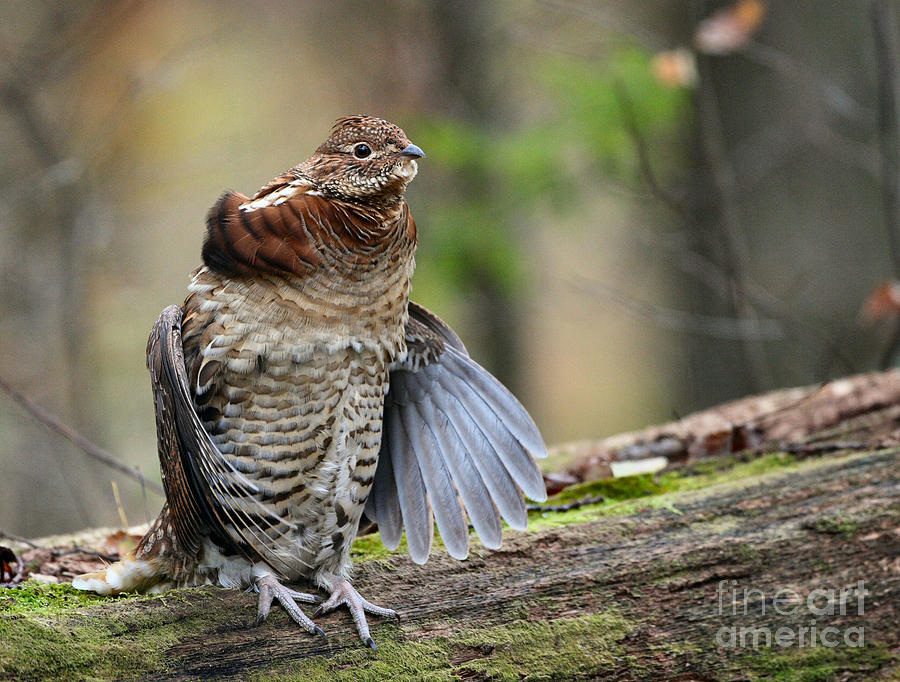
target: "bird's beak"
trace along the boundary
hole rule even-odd
[[[425,158],[426,156],[424,152],[417,146],[413,144],[409,144],[408,146],[403,149],[400,153],[400,155],[407,156],[413,158]]]

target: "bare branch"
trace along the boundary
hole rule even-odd
[[[754,318],[727,318],[671,309],[652,303],[640,300],[604,283],[582,276],[577,276],[570,279],[561,279],[568,285],[592,297],[599,295],[638,317],[648,320],[661,327],[698,335],[731,340],[744,340],[748,339],[772,341],[782,339],[784,335],[781,325],[777,320]]]
[[[751,278],[747,277],[745,282],[746,286],[744,293],[748,300],[760,313],[780,322],[787,328],[816,339],[824,340],[829,357],[838,361],[847,373],[856,373],[862,370],[844,350],[845,343],[838,337],[836,332],[828,322],[817,318],[809,313],[801,317],[786,303],[784,295],[776,296]],[[660,249],[680,271],[706,286],[709,290],[723,298],[729,295],[731,281],[728,273],[713,260],[693,250],[675,234],[662,234],[649,230],[634,230],[629,235],[639,242],[642,248]]]
[[[23,544],[33,549],[40,549],[42,546],[26,538],[6,532],[0,529],[0,537],[18,543]]]
[[[632,101],[623,82],[617,78],[614,84],[614,90],[623,118],[626,129],[634,143],[641,172],[652,194],[673,211],[683,218],[689,218],[689,210],[661,184],[653,171],[646,143],[637,124]]]
[[[18,391],[2,377],[0,377],[0,388],[37,420],[71,442],[92,458],[139,482],[142,486],[164,496],[164,491],[161,485],[146,479],[137,467],[132,467],[122,462],[112,454],[96,445],[74,430],[62,423],[53,415],[49,413]]]
[[[787,54],[771,46],[751,41],[742,52],[746,58],[770,69],[784,78],[802,87],[819,100],[825,109],[849,121],[865,124],[871,124],[874,112],[858,103],[844,90],[815,73],[812,68]]]

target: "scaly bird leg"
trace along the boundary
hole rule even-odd
[[[267,574],[258,579],[256,585],[259,592],[257,625],[265,620],[269,614],[272,602],[276,599],[288,613],[295,622],[312,634],[318,634],[326,638],[324,631],[305,615],[295,602],[300,601],[308,603],[316,603],[320,599],[312,595],[295,591],[283,585],[271,574]]]
[[[371,636],[365,615],[366,612],[385,617],[399,618],[396,611],[373,604],[362,597],[349,581],[329,575],[324,577],[331,591],[330,597],[317,608],[313,616],[331,611],[341,605],[346,605],[350,611],[357,628],[360,637],[365,644],[377,652],[377,646]]]

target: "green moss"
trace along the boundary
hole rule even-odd
[[[602,505],[588,505],[577,509],[563,512],[533,512],[529,513],[529,524],[528,529],[532,531],[564,526],[595,521],[603,515],[600,510]]]
[[[67,585],[47,585],[27,582],[23,588],[4,592],[0,620],[0,679],[106,679],[138,676],[149,670],[158,670],[165,650],[190,635],[211,626],[213,617],[185,616],[178,607],[180,590],[161,596],[132,596],[113,599],[80,592]],[[163,600],[170,608],[149,610],[146,601]],[[204,598],[204,594],[195,590],[190,593],[193,600]],[[115,610],[115,618],[110,618],[110,610]]]
[[[359,681],[389,679],[401,681],[414,680],[454,680],[474,676],[500,680],[520,680],[526,670],[528,680],[570,679],[582,675],[595,675],[600,671],[620,665],[624,651],[621,642],[633,627],[618,612],[608,612],[535,623],[519,621],[503,626],[465,630],[427,640],[405,641],[399,626],[380,628],[377,655],[359,647],[342,651],[330,657],[319,657],[269,671],[259,676],[258,680],[348,680]]]
[[[484,673],[494,679],[519,680],[523,671],[528,671],[530,679],[568,679],[584,673],[597,674],[600,670],[614,668],[617,659],[624,651],[619,642],[632,630],[627,621],[618,613],[610,611],[574,618],[532,623],[518,622],[508,626],[475,631],[468,636],[457,640],[455,644],[484,650],[488,647],[494,647],[489,655],[465,663],[464,668]]]
[[[332,655],[312,657],[286,666],[278,666],[253,678],[260,681],[311,681],[352,680],[356,681],[389,679],[399,681],[453,679],[447,671],[449,658],[446,642],[441,640],[413,642],[403,642],[399,627],[381,626],[378,633],[378,650],[377,655],[367,648],[356,645],[350,648],[341,650]]]
[[[372,533],[367,535],[361,536],[356,538],[351,548],[351,557],[356,563],[367,561],[383,559],[387,558],[396,553],[407,552],[405,533],[400,544],[396,550],[389,550],[384,546],[378,533]]]
[[[677,515],[682,514],[679,501],[684,493],[719,486],[740,486],[748,479],[806,469],[819,463],[808,461],[798,461],[791,454],[773,453],[745,462],[733,456],[700,462],[688,469],[610,479],[571,486],[548,500],[547,505],[563,504],[592,495],[603,494],[605,499],[598,503],[563,512],[531,512],[529,528],[538,529],[591,521],[615,515],[623,516],[633,514],[647,508],[666,509]]]
[[[550,504],[563,504],[582,499],[587,496],[592,497],[601,495],[607,500],[622,500],[638,498],[662,492],[662,488],[651,473],[638,475],[604,479],[570,486],[551,498]]]
[[[670,491],[694,490],[724,483],[732,482],[776,472],[818,465],[819,461],[799,461],[793,454],[777,452],[754,458],[744,462],[737,456],[728,456],[698,461],[687,469],[667,471],[658,475],[659,484],[663,490]]]
[[[859,673],[873,672],[881,669],[896,659],[887,647],[880,644],[867,643],[865,647],[818,647],[806,649],[763,649],[743,658],[741,662],[741,668],[751,675],[751,679],[779,680],[794,682],[815,682],[833,680],[839,675],[846,678],[849,673],[858,673],[854,677],[864,677]]]
[[[859,524],[857,520],[847,517],[837,515],[819,518],[809,524],[809,528],[821,533],[835,535],[844,535],[846,536],[855,535],[859,529]]]
[[[6,615],[26,613],[33,614],[52,614],[92,605],[100,604],[108,601],[110,597],[104,597],[93,593],[76,590],[69,583],[55,584],[44,584],[30,579],[17,588],[5,589],[0,589],[0,614]]]
[[[408,554],[408,549],[405,532],[396,550],[389,550],[382,543],[380,536],[377,532],[356,538],[351,548],[351,557],[355,563],[385,559],[395,554],[404,555]],[[432,550],[445,548],[439,534],[435,534],[432,543]],[[470,539],[470,544],[477,543],[476,536],[472,535]]]

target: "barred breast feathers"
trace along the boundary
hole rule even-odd
[[[269,183],[252,199],[233,192],[226,193],[210,211],[203,253],[205,267],[196,272],[188,290],[200,299],[200,307],[214,315],[234,336],[255,332],[246,325],[265,327],[271,334],[280,329],[303,329],[310,350],[336,351],[342,348],[388,350],[388,363],[405,353],[403,334],[416,239],[415,225],[404,200],[391,210],[373,210],[363,205],[323,197],[308,185],[286,177]],[[227,339],[221,338],[217,342],[225,347]]]

